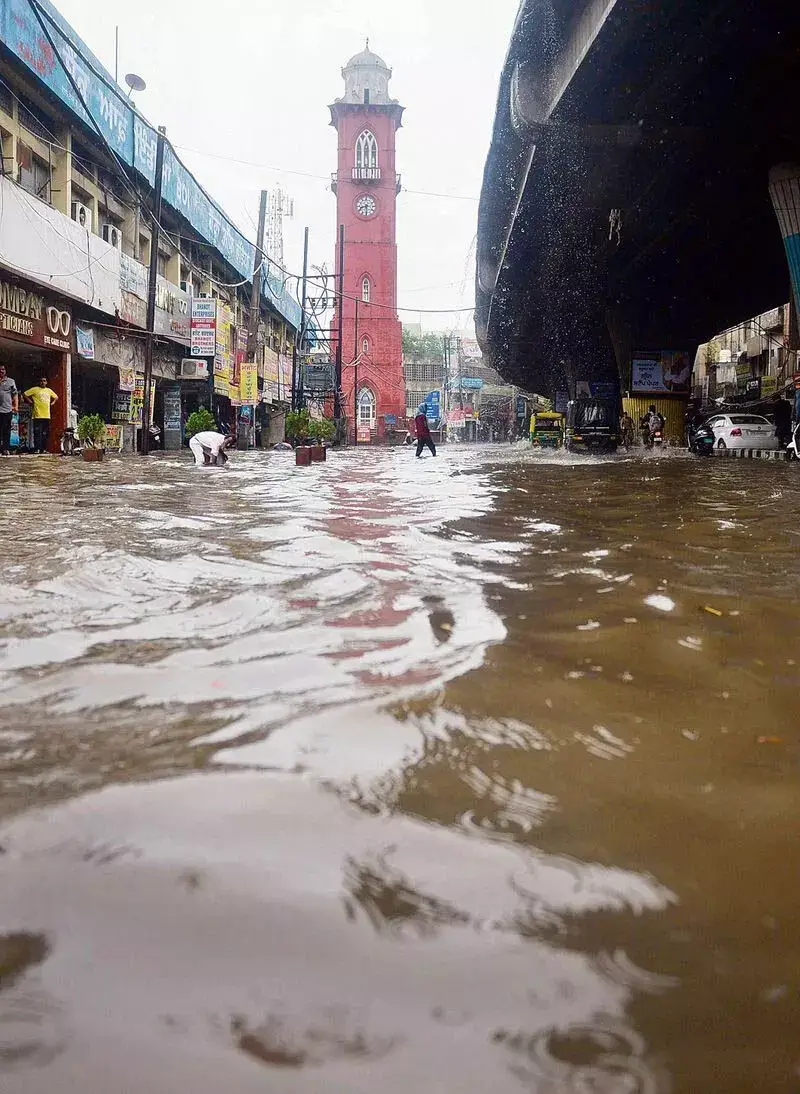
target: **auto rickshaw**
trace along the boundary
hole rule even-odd
[[[533,447],[550,448],[561,448],[564,442],[564,416],[560,413],[552,411],[544,411],[531,414],[530,431],[530,439]]]

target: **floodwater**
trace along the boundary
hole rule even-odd
[[[416,463],[408,451],[335,453],[326,465],[297,470],[283,454],[235,454],[229,469],[194,469],[185,458],[1,461],[2,577],[0,609],[0,1088],[5,1094],[368,1093],[617,1094],[791,1092],[800,1086],[800,839],[800,717],[800,473],[791,465],[669,456],[591,460],[510,448],[450,448]]]

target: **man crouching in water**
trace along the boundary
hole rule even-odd
[[[201,431],[193,436],[189,442],[189,446],[195,457],[195,466],[224,465],[228,460],[225,450],[234,444],[234,437],[229,434],[225,435],[214,431]]]

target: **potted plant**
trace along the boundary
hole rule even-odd
[[[83,443],[82,455],[85,461],[101,461],[104,457],[105,450],[103,446],[106,427],[102,417],[96,414],[82,416],[78,421],[77,430],[78,439]]]
[[[309,412],[306,408],[298,411],[291,411],[286,415],[285,426],[285,430],[287,439],[296,445],[301,445],[306,444],[312,435],[311,430],[312,424]]]
[[[212,413],[206,408],[200,408],[189,415],[185,428],[185,436],[187,441],[192,437],[198,433],[208,431],[216,431],[217,427],[215,419]]]
[[[311,420],[311,437],[320,444],[332,441],[336,435],[336,424],[332,419],[324,418]]]

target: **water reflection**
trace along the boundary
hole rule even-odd
[[[660,458],[595,461],[509,449],[451,451],[416,465],[404,453],[350,454],[303,473],[268,455],[237,456],[230,473],[204,476],[175,460],[109,461],[98,468],[45,460],[10,466],[0,483],[0,505],[24,503],[7,537],[0,605],[0,848],[0,929],[33,948],[0,952],[0,1070],[10,1094],[51,1089],[107,1090],[108,1074],[135,1076],[133,1090],[185,1089],[304,1090],[442,1089],[547,1091],[790,1090],[797,1058],[791,1025],[800,986],[795,922],[798,639],[795,596],[800,574],[792,516],[800,500],[794,467]]]

